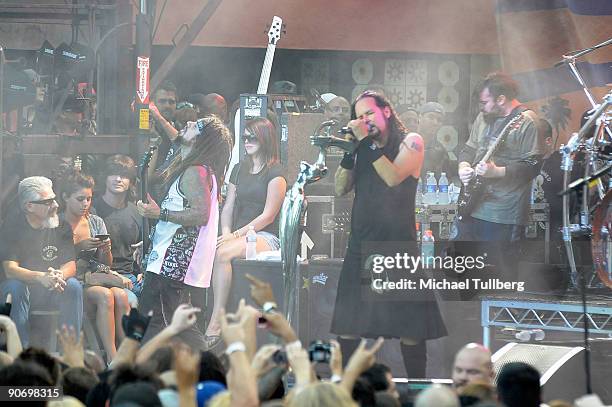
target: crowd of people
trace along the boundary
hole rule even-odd
[[[250,276],[252,298],[259,309],[241,303],[236,311],[225,312],[232,283],[232,260],[246,257],[248,232],[255,232],[257,252],[279,250],[279,215],[288,182],[279,158],[277,135],[278,121],[274,114],[245,122],[243,133],[232,138],[226,101],[219,94],[192,95],[180,101],[176,87],[167,81],[156,90],[151,103],[153,153],[149,168],[150,192],[137,194],[138,171],[133,158],[119,154],[104,158],[93,175],[67,165],[50,177],[29,176],[18,183],[17,206],[2,227],[0,290],[0,326],[7,343],[0,353],[0,386],[49,386],[61,388],[65,403],[92,405],[237,406],[276,405],[301,406],[395,406],[413,401],[415,406],[539,406],[542,401],[537,369],[522,363],[508,364],[495,377],[489,349],[470,343],[457,353],[452,371],[453,387],[431,386],[412,401],[401,395],[388,367],[374,360],[385,338],[400,338],[405,367],[410,377],[425,377],[426,341],[448,334],[434,297],[405,300],[363,297],[361,271],[372,250],[364,242],[413,242],[416,249],[415,196],[419,176],[426,170],[453,174],[453,167],[464,184],[476,175],[490,179],[490,195],[458,225],[461,238],[474,233],[479,238],[514,242],[518,226],[524,226],[529,184],[542,164],[536,117],[517,101],[515,84],[502,73],[487,77],[479,89],[481,113],[456,164],[435,138],[444,120],[443,106],[433,102],[397,113],[383,93],[365,91],[352,103],[329,92],[321,97],[328,117],[342,117],[357,148],[343,157],[335,177],[335,190],[340,195],[355,190],[350,237],[338,289],[332,331],[339,338],[324,348],[331,376],[320,379],[316,371],[317,352],[302,344],[277,305],[269,283]],[[512,134],[496,162],[472,163],[514,115],[525,115],[522,127]],[[55,349],[43,350],[50,334],[29,323],[32,310],[43,310],[57,319],[62,355],[54,356]],[[102,355],[87,351],[82,326],[91,319],[103,346]],[[256,328],[262,323],[279,344],[256,346]],[[244,157],[232,168],[228,168],[232,146],[241,138]],[[206,304],[205,289],[212,288],[213,304]],[[212,306],[208,321],[204,316],[207,305]]]
[[[152,318],[134,309],[121,317],[121,326],[125,334],[110,365],[106,367],[98,355],[85,349],[83,336],[72,327],[63,326],[59,334],[61,353],[56,356],[35,347],[23,348],[16,325],[8,316],[13,305],[9,302],[0,307],[0,327],[6,338],[6,349],[0,352],[0,385],[11,387],[25,386],[58,389],[57,395],[36,398],[30,394],[27,405],[69,406],[211,406],[330,406],[384,406],[449,407],[472,406],[538,407],[542,405],[539,371],[528,364],[517,362],[507,364],[495,375],[490,351],[481,345],[471,342],[457,352],[452,368],[453,386],[432,385],[414,396],[408,389],[394,382],[389,367],[376,361],[376,353],[384,343],[382,336],[369,344],[363,339],[351,355],[343,354],[339,342],[331,340],[328,357],[313,356],[313,351],[300,342],[294,330],[282,314],[275,309],[260,310],[245,304],[244,298],[232,313],[221,310],[219,316],[220,334],[227,350],[219,357],[214,352],[193,350],[180,339],[182,334],[195,326],[200,309],[186,303],[176,306],[167,326],[145,342]],[[250,276],[252,301],[260,307],[275,301],[270,284]],[[275,344],[256,345],[256,331],[264,318],[265,329],[277,339]],[[331,378],[320,379],[313,359],[328,363]],[[553,400],[548,406],[572,406],[567,402]]]

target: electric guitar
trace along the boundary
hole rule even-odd
[[[257,94],[263,95],[268,93],[268,87],[276,46],[281,37],[283,23],[281,18],[277,16],[274,16],[267,34],[268,38],[268,43],[263,65],[257,90]],[[240,159],[240,136],[242,130],[240,120],[240,108],[235,113],[234,128],[235,140],[230,162],[227,172],[226,180],[228,180],[233,167],[237,164]]]
[[[156,146],[150,146],[148,151],[143,156],[139,165],[140,169],[140,200],[144,203],[148,203],[148,171],[150,162],[154,153],[157,148]],[[144,264],[145,257],[148,250],[149,242],[149,223],[147,217],[142,217],[142,228],[141,233],[143,264]]]
[[[484,177],[478,175],[474,175],[467,185],[462,185],[459,197],[457,203],[457,212],[459,219],[468,216],[472,213],[484,194],[486,184]],[[490,147],[482,158],[472,163],[471,167],[474,168],[480,162],[488,162],[511,131],[520,127],[525,120],[525,116],[519,113],[506,124],[501,133]]]

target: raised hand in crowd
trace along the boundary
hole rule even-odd
[[[246,355],[247,349],[245,342],[247,340],[243,322],[238,316],[238,314],[225,314],[225,309],[220,309],[221,336],[226,344],[226,350],[230,363],[230,368],[227,375],[228,389],[230,392],[230,406],[243,407],[258,406],[259,402],[257,390],[257,386],[255,374]],[[243,312],[241,318],[247,318],[247,314]]]
[[[59,340],[63,353],[63,362],[71,367],[84,367],[85,353],[83,343],[83,334],[81,331],[78,335],[73,327],[71,325],[69,328],[64,325],[61,331],[57,331],[57,335],[59,336]]]
[[[250,294],[255,303],[261,307],[268,302],[275,303],[275,300],[271,285],[270,283],[260,280],[246,272],[245,277],[250,283]]]
[[[246,304],[245,300],[241,299],[237,310],[235,314],[236,318],[240,321],[245,335],[244,342],[246,346],[246,354],[249,361],[252,360],[257,350],[256,336],[257,324],[259,319],[262,315],[260,311],[251,306]]]
[[[142,363],[148,360],[157,350],[168,343],[173,337],[190,328],[197,322],[197,314],[202,311],[200,308],[194,307],[189,304],[181,304],[176,309],[174,313],[170,324],[145,344],[139,351],[136,360],[137,363]]]
[[[122,326],[126,337],[133,339],[140,342],[144,336],[149,323],[151,319],[152,315],[144,315],[140,314],[136,308],[132,308],[129,314],[122,317]]]
[[[296,341],[296,342],[291,343],[286,346],[287,358],[295,376],[296,381],[295,388],[296,390],[307,385],[312,382],[313,376],[312,365],[307,351],[302,347],[301,343]]]
[[[349,393],[351,393],[356,380],[361,374],[375,363],[375,354],[382,346],[385,338],[379,337],[372,346],[372,347],[366,350],[366,340],[362,339],[359,345],[348,361],[341,383]]]
[[[108,369],[111,369],[122,364],[130,364],[134,362],[140,345],[140,342],[144,336],[149,323],[152,317],[153,313],[151,310],[146,316],[139,313],[136,308],[132,308],[129,315],[124,315],[122,318],[122,326],[124,330],[125,336],[118,349],[115,357],[111,362]]]
[[[268,344],[261,347],[256,353],[251,363],[253,369],[256,376],[259,377],[265,374],[275,366],[277,366],[273,359],[273,355],[277,352],[281,351],[281,346],[274,344]]]
[[[332,378],[341,378],[343,374],[343,366],[342,368],[343,357],[339,343],[335,339],[331,339],[330,341],[331,349],[331,353],[329,365],[332,374]]]

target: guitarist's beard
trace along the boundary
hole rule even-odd
[[[487,124],[492,124],[497,120],[503,117],[504,117],[503,112],[503,111],[500,106],[496,106],[489,112],[483,112],[483,118]]]

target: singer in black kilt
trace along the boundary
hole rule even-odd
[[[348,124],[358,145],[354,155],[346,154],[335,176],[336,193],[340,195],[347,194],[354,186],[355,192],[351,223],[351,234],[340,277],[331,331],[337,334],[345,356],[356,346],[359,337],[372,338],[382,336],[389,338],[401,338],[404,361],[409,377],[424,377],[426,364],[425,340],[446,336],[446,329],[433,293],[415,295],[409,290],[396,290],[392,293],[376,292],[372,288],[372,280],[379,275],[363,271],[365,263],[372,253],[394,254],[397,247],[403,247],[411,256],[418,256],[415,221],[415,194],[424,154],[423,140],[417,133],[408,133],[387,99],[378,93],[367,91],[360,95],[352,105],[352,120]]]

